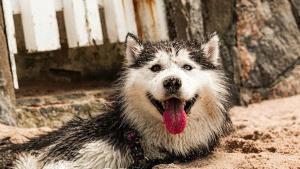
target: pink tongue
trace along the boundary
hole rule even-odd
[[[166,101],[166,108],[164,113],[163,114],[163,119],[167,130],[172,134],[177,134],[182,133],[186,125],[186,112],[184,111],[184,107],[183,102],[177,99],[170,99]]]

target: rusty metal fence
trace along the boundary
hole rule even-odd
[[[141,38],[155,41],[168,39],[168,34],[165,8],[163,0],[2,0],[4,15],[6,34],[8,40],[9,52],[14,81],[14,87],[18,90],[18,84],[15,60],[14,55],[18,53],[15,33],[20,25],[16,25],[14,21],[14,15],[21,14],[26,50],[30,53],[58,50],[61,48],[60,37],[56,12],[62,11],[64,16],[64,24],[67,35],[68,48],[73,48],[97,45],[101,45],[104,43],[103,34],[104,26],[107,33],[108,39],[110,43],[123,42],[127,33],[130,32],[139,35]],[[104,10],[104,17],[100,16],[99,12],[101,8]],[[104,18],[104,21],[100,19]]]

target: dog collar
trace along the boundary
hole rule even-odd
[[[144,155],[144,152],[141,146],[140,142],[140,138],[139,134],[135,131],[131,130],[132,131],[128,131],[125,135],[127,142],[129,149],[130,147],[132,157],[133,157],[134,162],[138,162],[146,159]]]
[[[132,158],[133,158],[133,162],[128,169],[138,169],[145,168],[148,160],[149,159],[145,158],[143,149],[142,148],[140,142],[140,136],[136,131],[132,130],[129,131],[125,133],[125,138],[127,142],[127,144],[130,150]]]
[[[146,157],[145,157],[143,148],[142,147],[140,142],[140,138],[141,138],[137,131],[133,130],[129,130],[131,131],[126,132],[124,136],[131,153],[131,155],[133,159],[133,164],[132,164],[127,168],[130,169],[150,169],[154,166],[161,163],[163,163],[166,161],[159,159],[151,160]]]

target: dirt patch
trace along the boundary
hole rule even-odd
[[[254,141],[252,141],[241,139],[231,139],[226,141],[224,147],[225,145],[225,150],[230,153],[234,152],[251,153],[257,153],[262,152],[262,149],[258,147]]]

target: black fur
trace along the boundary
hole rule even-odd
[[[153,60],[155,56],[154,55],[157,51],[157,49],[149,42],[147,42],[143,44],[144,49],[141,52],[135,61],[134,64],[130,65],[130,68],[140,68],[146,64],[147,63]]]
[[[141,52],[133,64],[128,67],[137,69],[142,67],[146,64],[151,61],[155,58],[155,53],[159,50],[163,50],[170,53],[172,48],[175,48],[177,55],[177,52],[181,49],[186,49],[190,52],[190,56],[192,60],[199,64],[203,69],[210,70],[220,69],[220,67],[215,65],[207,59],[207,58],[204,54],[201,48],[202,43],[197,41],[163,41],[152,43],[154,42],[145,42],[143,43],[139,41],[137,41],[138,44],[143,45],[143,48]],[[131,37],[134,36],[133,34]]]
[[[130,126],[121,116],[120,105],[115,103],[114,109],[105,113],[92,118],[88,119],[75,118],[69,122],[64,126],[57,130],[33,139],[23,144],[11,144],[10,146],[6,146],[0,149],[0,157],[3,158],[8,154],[13,155],[23,152],[29,152],[38,154],[40,150],[51,145],[57,144],[50,149],[43,159],[46,163],[53,159],[54,161],[61,160],[74,160],[82,146],[87,143],[99,140],[105,140],[121,152],[124,152],[127,147],[126,141],[124,139],[123,134],[130,130],[132,130]],[[7,160],[6,165],[12,165]],[[15,157],[14,157],[9,158],[14,161]],[[0,163],[0,168],[4,167]]]
[[[78,153],[84,144],[100,140],[105,140],[121,152],[125,152],[130,149],[127,141],[124,137],[124,133],[134,130],[134,126],[130,126],[122,117],[122,102],[115,102],[113,105],[114,108],[103,114],[87,119],[82,119],[78,117],[69,122],[64,126],[59,129],[36,138],[31,139],[30,141],[23,144],[13,144],[7,145],[0,150],[0,168],[8,168],[13,166],[13,161],[16,160],[16,154],[24,152],[30,152],[33,154],[39,154],[40,150],[54,144],[57,144],[47,152],[43,160],[46,164],[51,161],[65,160],[67,161],[74,160],[79,153]],[[218,143],[219,136],[215,134],[208,143],[209,147],[205,147],[201,146],[192,150],[187,154],[185,155],[167,151],[164,147],[160,147],[161,152],[168,155],[166,159],[150,159],[144,166],[152,166],[163,163],[168,163],[176,161],[185,162],[193,160],[199,157],[206,156],[211,153],[213,149]],[[229,128],[227,125],[232,123],[226,112],[224,112],[227,118],[223,125],[224,134]]]
[[[114,102],[111,108],[101,115],[87,119],[75,118],[59,129],[31,140],[23,144],[18,144],[0,145],[0,168],[6,168],[11,167],[18,153],[25,152],[29,152],[35,154],[39,154],[42,149],[55,144],[44,157],[45,164],[51,160],[57,161],[58,160],[75,160],[84,144],[100,140],[104,140],[112,145],[115,149],[119,149],[123,153],[131,149],[128,147],[128,143],[124,137],[124,133],[134,130],[135,126],[131,126],[123,117],[123,107],[122,96],[118,95],[121,93],[118,89],[113,97]],[[207,69],[218,69],[204,57],[201,48],[201,43],[194,41],[187,42],[183,41],[178,41],[170,42],[165,41],[154,43],[147,42],[143,44],[144,48],[136,60],[134,64],[130,65],[129,68],[138,69],[154,58],[154,53],[161,48],[170,53],[173,46],[177,51],[183,48],[191,51],[191,58],[203,67]],[[199,157],[208,155],[211,152],[218,142],[219,135],[215,134],[208,143],[208,147],[199,146],[199,147],[192,150],[187,154],[176,154],[173,152],[166,151],[164,147],[160,147],[161,152],[167,154],[167,159],[150,159],[151,163],[154,163],[150,166],[160,163],[167,163],[175,161],[173,160],[184,161],[189,161]],[[229,131],[231,124],[230,118],[228,116],[227,112],[223,112],[226,118],[223,125],[224,134]],[[121,79],[118,88],[122,88],[122,81]],[[126,75],[126,68],[123,73]]]

